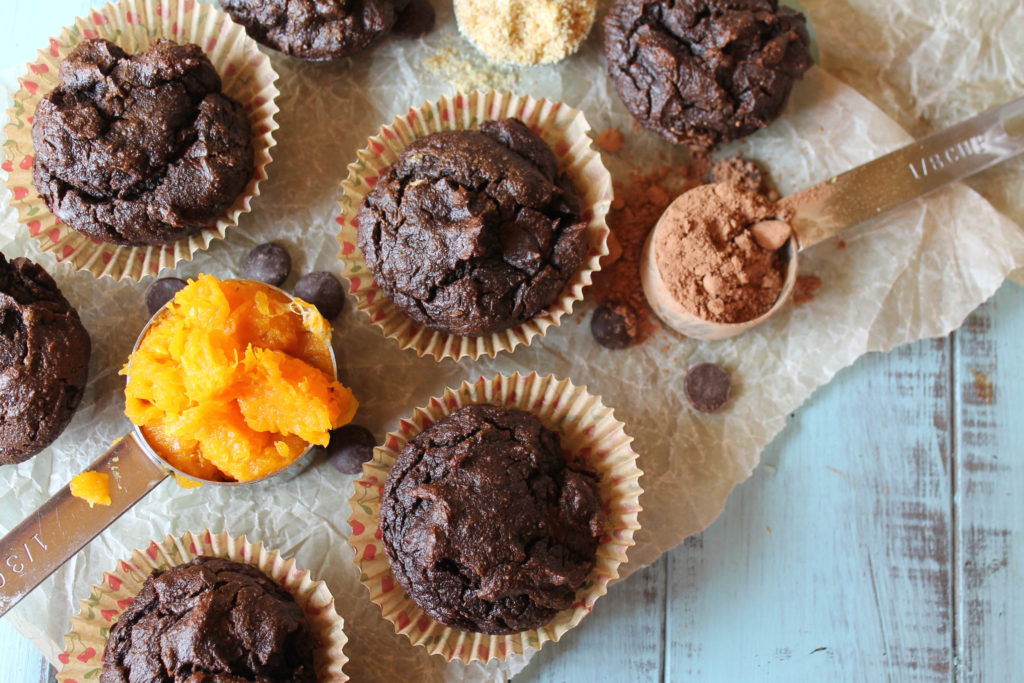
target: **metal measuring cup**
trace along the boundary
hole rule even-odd
[[[164,460],[147,441],[140,427],[136,424],[132,432],[119,440],[86,470],[109,474],[111,505],[91,505],[71,495],[70,486],[65,486],[0,541],[0,617],[4,614],[142,498],[171,475],[177,475],[202,484],[221,487],[257,485],[273,479],[291,479],[308,465],[312,444],[292,463],[272,474],[246,482],[206,480],[183,472]],[[144,326],[132,350],[132,358],[152,326],[168,310],[166,304]],[[293,302],[293,297],[277,287],[249,280],[252,284],[280,293]],[[332,372],[337,375],[337,361],[332,347],[328,344]]]
[[[745,322],[729,324],[708,321],[683,308],[667,291],[657,267],[653,247],[655,236],[665,223],[665,213],[648,236],[640,262],[641,278],[646,298],[659,318],[673,329],[687,336],[704,340],[718,340],[735,336],[766,321],[786,304],[794,288],[798,272],[798,253],[846,229],[1024,152],[1024,101],[1024,97],[1008,102],[781,200],[779,204],[787,213],[791,213],[792,234],[782,253],[787,262],[786,276],[782,290],[774,305],[761,316]]]

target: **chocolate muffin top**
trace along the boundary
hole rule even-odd
[[[707,148],[745,136],[769,125],[782,111],[794,82],[814,63],[808,50],[810,42],[803,15],[792,9],[778,6],[777,0],[617,0],[604,18],[605,48],[611,77],[624,104],[641,124],[672,142]]]
[[[251,37],[263,44],[292,56],[310,60],[328,60],[339,59],[360,52],[392,29],[402,11],[409,4],[409,0],[222,0],[221,4],[234,20],[243,25]]]
[[[314,641],[307,619],[291,595],[253,566],[221,558],[200,556],[185,564],[154,572],[112,627],[104,654],[100,683],[127,683],[134,680],[161,683],[312,682],[316,680],[313,658]]]
[[[386,481],[380,520],[383,540],[393,573],[409,597],[433,619],[460,630],[490,634],[507,634],[540,627],[569,606],[594,565],[604,521],[595,472],[566,464],[558,435],[527,412],[475,404],[456,411],[415,437],[400,453]]]
[[[90,338],[75,310],[62,294],[51,276],[40,266],[24,258],[16,258],[10,262],[0,253],[0,403],[0,464],[19,463],[38,453],[58,437],[70,421],[82,398],[86,385],[91,347]]]
[[[92,39],[78,45],[61,65],[58,86],[38,104],[31,129],[35,153],[33,176],[37,191],[59,220],[95,239],[129,246],[160,245],[179,240],[215,223],[245,188],[254,172],[254,153],[247,116],[242,106],[221,93],[221,79],[199,46],[158,39],[144,51],[132,56],[106,40]]]
[[[358,244],[379,286],[408,317],[425,326],[463,336],[483,336],[529,321],[555,300],[581,264],[588,248],[581,202],[568,178],[558,173],[555,156],[543,140],[517,119],[484,122],[478,130],[449,131],[432,134],[410,144],[365,197],[358,215]]]

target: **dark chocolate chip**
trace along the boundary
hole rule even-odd
[[[724,369],[712,363],[701,363],[689,369],[684,381],[684,391],[687,398],[694,409],[707,413],[714,412],[720,409],[728,402],[731,392],[731,382],[729,376]]]
[[[255,280],[275,286],[282,284],[287,278],[291,270],[291,259],[287,250],[280,246],[272,243],[265,243],[254,248],[249,252],[244,261],[242,271],[244,277],[251,280]]]
[[[359,474],[362,470],[362,465],[372,459],[373,451],[376,441],[372,433],[364,427],[350,424],[331,431],[329,443],[325,450],[330,464],[343,474]]]
[[[345,295],[342,286],[334,275],[325,271],[316,271],[302,276],[296,283],[294,289],[294,295],[315,306],[326,319],[332,320],[343,310],[345,302]]]
[[[170,277],[158,279],[149,285],[145,293],[145,302],[150,315],[154,314],[176,295],[176,293],[186,286],[187,282],[179,278]]]
[[[592,314],[590,328],[594,339],[602,346],[609,349],[623,349],[635,343],[637,339],[637,318],[635,312],[628,305],[617,303],[607,303],[598,306]]]
[[[429,0],[412,0],[409,6],[399,17],[392,31],[399,36],[410,39],[419,39],[431,31],[435,24],[435,11]]]

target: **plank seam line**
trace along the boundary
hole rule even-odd
[[[663,573],[661,627],[661,646],[662,650],[661,663],[658,679],[661,683],[666,683],[669,666],[669,659],[670,655],[668,615],[670,607],[669,590],[671,570],[671,559],[669,553],[664,553],[662,559]]]
[[[960,458],[959,448],[960,420],[959,400],[960,396],[957,368],[957,363],[960,352],[959,333],[955,330],[950,336],[949,384],[950,398],[949,407],[950,413],[948,422],[949,426],[950,506],[950,545],[951,549],[950,572],[950,632],[951,644],[950,679],[954,681],[963,681],[963,676],[960,668],[961,628],[961,614],[960,601],[962,593],[960,585],[961,571],[960,521],[958,495],[960,481],[958,469]]]
[[[890,645],[886,631],[885,621],[883,616],[874,567],[870,547],[867,552],[867,560],[872,591],[874,597],[875,609],[879,624],[879,629],[882,639],[884,650],[884,655],[889,661],[893,661],[894,652]],[[890,683],[893,681],[892,671],[890,667],[886,667],[887,680]]]

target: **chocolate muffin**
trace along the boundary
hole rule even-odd
[[[572,604],[576,593],[592,569],[604,524],[596,473],[575,465],[567,465],[557,433],[546,428],[530,413],[487,405],[472,405],[456,411],[415,437],[400,453],[385,484],[380,520],[383,540],[392,570],[408,596],[433,619],[459,630],[489,634],[509,634],[539,627]]]
[[[567,176],[559,175],[554,154],[543,140],[517,119],[484,122],[478,130],[445,131],[427,136],[409,144],[364,199],[358,215],[358,244],[378,285],[400,310],[421,325],[461,336],[481,336],[501,331],[531,319],[556,299],[582,263],[587,250],[582,203]]]
[[[50,275],[38,265],[22,257],[9,261],[0,253],[0,397],[0,464],[15,464],[26,460],[53,442],[68,425],[84,394],[91,351],[90,338],[75,310],[63,295]]]
[[[295,57],[317,61],[339,59],[360,52],[391,30],[410,0],[222,0],[221,4],[234,20],[244,26],[248,34],[260,43]]]
[[[315,643],[305,615],[289,593],[253,566],[221,558],[200,556],[189,562],[151,575],[111,629],[103,657],[101,683],[127,683],[132,680],[165,683],[315,682],[313,654]]]
[[[779,8],[777,0],[617,0],[604,18],[605,46],[610,75],[626,107],[642,125],[672,142],[707,148],[745,136],[767,126],[782,112],[794,82],[814,63],[808,49],[810,42],[804,16],[791,8]]]
[[[216,222],[246,187],[254,171],[254,154],[248,118],[242,106],[221,93],[221,79],[199,46],[158,39],[143,52],[130,56],[107,40],[93,39],[80,43],[60,66],[59,85],[38,104],[31,129],[35,153],[33,175],[35,188],[59,220],[95,239],[127,246],[162,245],[184,238]]]

